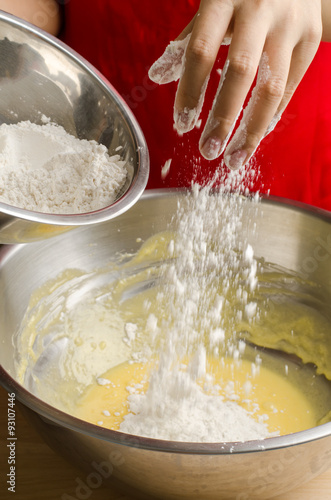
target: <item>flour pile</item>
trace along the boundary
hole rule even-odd
[[[81,140],[67,133],[63,127],[50,123],[39,125],[27,121],[12,125],[2,124],[0,128],[0,201],[16,207],[45,213],[64,214],[74,214],[94,211],[108,206],[114,202],[118,193],[125,182],[127,175],[125,164],[118,155],[109,157],[107,148],[94,141]]]
[[[215,442],[260,439],[270,436],[264,418],[256,419],[254,413],[237,404],[235,391],[230,383],[227,398],[219,395],[218,386],[208,369],[208,359],[213,356],[222,362],[222,358],[232,358],[234,366],[240,367],[240,358],[245,349],[245,343],[237,337],[236,326],[242,317],[251,322],[258,313],[256,304],[251,298],[257,285],[257,265],[252,248],[247,242],[246,228],[242,227],[243,212],[259,200],[242,196],[240,192],[245,172],[232,172],[227,180],[223,179],[223,186],[218,194],[214,194],[211,185],[201,188],[195,184],[192,194],[179,201],[176,217],[177,228],[175,238],[170,242],[168,250],[171,263],[164,266],[164,277],[165,283],[157,297],[157,307],[147,319],[146,329],[150,334],[151,343],[159,356],[158,367],[152,371],[148,389],[145,394],[133,390],[128,397],[130,413],[125,416],[120,428],[124,432],[150,437],[180,441]],[[253,364],[258,371],[258,364]]]

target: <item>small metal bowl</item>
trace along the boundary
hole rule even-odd
[[[69,133],[81,139],[94,140],[106,146],[110,155],[117,154],[115,149],[121,146],[120,157],[127,162],[128,173],[126,183],[118,194],[114,203],[102,209],[88,213],[69,215],[47,214],[26,210],[0,203],[0,243],[17,243],[37,241],[66,231],[76,226],[98,223],[114,218],[129,209],[140,197],[146,186],[149,170],[149,154],[144,136],[135,118],[122,98],[106,79],[89,63],[60,41],[28,23],[6,13],[0,11],[0,123],[12,124],[27,120],[40,125],[44,116],[61,126]]]

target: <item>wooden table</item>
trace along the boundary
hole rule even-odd
[[[0,499],[5,500],[73,500],[77,499],[75,491],[77,483],[75,478],[79,478],[84,482],[84,473],[68,463],[61,457],[55,454],[42,440],[37,433],[17,410],[16,417],[16,434],[17,438],[16,455],[17,464],[16,483],[16,494],[8,492],[5,477],[8,471],[8,450],[6,446],[7,430],[7,392],[0,388],[0,469],[1,473],[0,484]],[[279,496],[274,500],[331,500],[331,469],[307,484],[292,492]],[[101,487],[92,491],[89,496],[85,496],[86,500],[135,500],[109,487]]]

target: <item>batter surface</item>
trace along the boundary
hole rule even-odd
[[[69,269],[34,293],[16,341],[22,353],[18,366],[19,381],[46,401],[82,419],[117,431],[129,411],[130,396],[147,392],[150,371],[157,352],[166,340],[167,331],[157,326],[168,320],[168,304],[162,277],[176,257],[171,246],[174,234],[166,232],[155,236],[144,243],[136,255],[123,257],[105,268],[90,272]],[[206,377],[197,381],[207,394],[218,386],[217,393],[225,401],[232,401],[244,408],[258,422],[264,422],[270,433],[284,434],[300,431],[330,420],[331,378],[330,364],[331,344],[329,340],[330,324],[326,316],[320,313],[309,293],[310,289],[300,289],[301,281],[295,277],[264,263],[263,271],[258,271],[259,286],[248,299],[261,312],[256,322],[243,314],[233,315],[233,311],[238,309],[236,288],[227,287],[226,306],[222,312],[223,341],[211,348],[209,332],[202,322],[199,326],[206,348]],[[221,283],[205,291],[207,299],[213,307],[223,292]],[[238,359],[238,339],[245,344],[244,354]],[[232,339],[235,330],[237,341]]]
[[[226,400],[235,401],[250,412],[257,421],[265,421],[270,432],[277,434],[287,434],[307,429],[316,425],[317,419],[314,407],[301,391],[285,377],[261,365],[258,374],[252,375],[252,363],[243,359],[239,367],[235,367],[232,361],[227,360],[222,363],[216,359],[208,359],[209,371],[213,375],[214,383],[219,386],[218,394]],[[102,378],[106,385],[92,384],[77,403],[75,415],[83,420],[115,430],[120,430],[120,425],[129,409],[128,396],[133,393],[140,393],[146,391],[148,387],[149,373],[151,369],[151,364],[134,363],[136,364],[123,363],[105,373]]]

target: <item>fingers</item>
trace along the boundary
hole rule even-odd
[[[253,90],[251,98],[243,114],[242,120],[230,143],[225,150],[224,157],[225,164],[232,169],[239,169],[249,161],[262,139],[274,129],[287,105],[294,93],[316,52],[318,45],[317,43],[300,42],[292,52],[293,41],[286,38],[284,33],[279,42],[269,38],[265,45],[265,51],[261,60],[256,86]]]
[[[217,94],[200,140],[200,151],[205,158],[212,160],[218,157],[224,150],[229,137],[232,132],[241,109],[255,77],[266,38],[269,23],[262,12],[248,12],[244,8],[236,17],[233,34],[226,65],[223,70]]]
[[[150,69],[149,77],[157,83],[166,83],[179,79],[174,109],[175,127],[180,135],[193,129],[200,114],[209,77],[221,44],[230,43],[228,58],[221,75],[220,83],[199,144],[202,155],[209,160],[217,159],[224,151],[224,161],[231,169],[238,169],[248,161],[263,138],[272,131],[302,78],[317,50],[321,36],[321,18],[318,8],[319,2],[289,2],[244,0],[201,0],[199,11],[175,42],[171,42],[161,57]],[[228,145],[233,129],[258,71],[257,82],[238,128]]]
[[[185,52],[189,41],[191,32],[195,21],[196,15],[183,30],[176,40],[169,43],[164,52],[159,59],[156,60],[149,70],[148,75],[151,80],[158,84],[166,84],[179,79],[182,73]]]
[[[148,74],[150,79],[158,84],[164,84],[176,81],[181,77],[184,57],[184,55],[189,41],[190,35],[189,33],[184,39],[177,40],[169,43],[161,57],[150,67]]]
[[[309,42],[300,42],[294,49],[292,54],[291,65],[289,72],[286,88],[278,109],[276,115],[280,116],[291,99],[303,76],[314,57],[318,48],[319,42],[319,38],[315,41]]]
[[[264,136],[268,127],[272,128],[276,123],[275,118],[284,94],[290,66],[291,62],[292,50],[290,50],[288,44],[284,41],[283,46],[276,49],[271,45],[266,42],[265,51],[261,58],[256,85],[252,92],[250,100],[245,108],[241,122],[225,152],[224,157],[225,164],[230,168],[235,169],[241,168],[249,159],[256,149],[261,140]]]
[[[186,49],[184,70],[179,83],[176,96],[174,110],[174,121],[176,129],[180,133],[184,133],[194,128],[202,107],[205,93],[210,73],[216,59],[219,48],[227,32],[233,13],[233,3],[226,0],[206,0],[201,2],[199,12],[196,17],[190,39]]]

